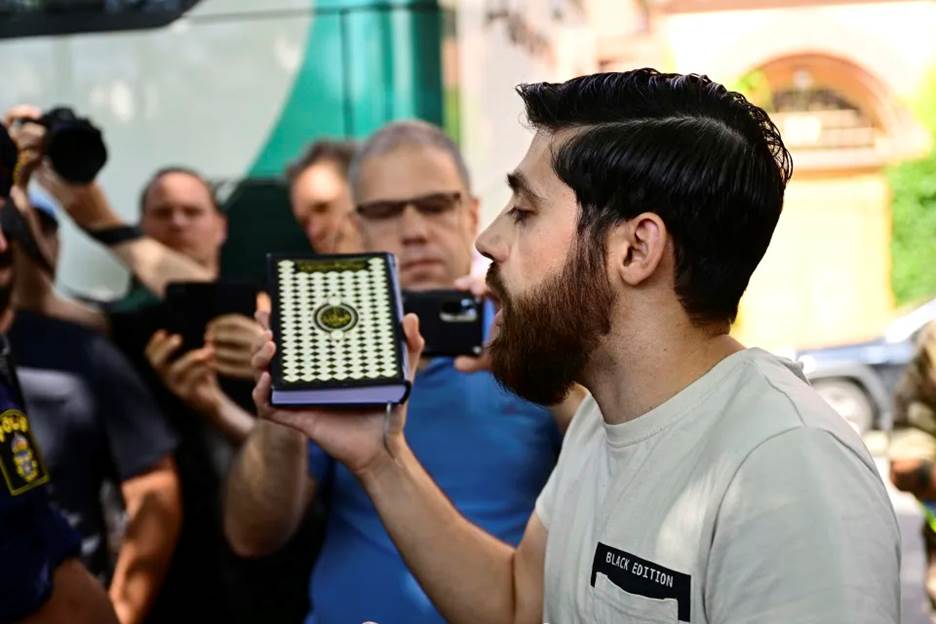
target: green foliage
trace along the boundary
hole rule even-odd
[[[759,70],[754,70],[741,77],[731,84],[726,85],[730,90],[740,93],[746,97],[749,101],[762,108],[768,112],[772,112],[773,98],[772,89],[763,72]]]
[[[892,204],[893,235],[891,244],[892,262],[892,287],[897,305],[902,305],[922,299],[936,292],[936,154],[932,153],[925,159],[898,165],[889,170],[889,179],[893,195]]]
[[[892,195],[892,218],[893,230],[891,247],[892,261],[892,289],[898,306],[918,301],[936,294],[936,150],[932,150],[928,156],[920,160],[902,163],[890,168],[888,174]],[[934,72],[911,106],[919,120],[930,129],[936,143],[936,72]]]

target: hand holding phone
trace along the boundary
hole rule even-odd
[[[427,291],[403,291],[403,304],[405,313],[414,313],[419,317],[421,334],[425,340],[424,356],[479,356],[483,353],[484,335],[484,300],[468,292],[457,290],[429,290]]]
[[[166,287],[167,329],[170,333],[181,335],[183,341],[179,352],[184,353],[204,346],[204,338],[208,324],[217,317],[229,314],[238,314],[252,319],[256,308],[257,287],[245,283],[219,282],[171,282]]]

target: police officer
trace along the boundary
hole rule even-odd
[[[0,334],[0,624],[16,621],[33,623],[62,622],[111,624],[117,620],[103,587],[87,571],[77,559],[80,547],[79,537],[63,517],[50,507],[46,488],[49,478],[34,440],[5,338]],[[8,223],[23,223],[10,196],[18,162],[17,148],[4,125],[0,125],[0,205],[5,231]],[[11,319],[9,303],[13,275],[5,233],[0,232],[0,333]],[[25,189],[13,188],[13,192],[22,194]],[[23,153],[22,166],[30,156]]]

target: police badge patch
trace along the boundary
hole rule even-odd
[[[49,477],[39,455],[37,447],[33,439],[29,421],[23,412],[15,408],[5,410],[0,416],[0,468],[6,485],[11,495],[15,496],[48,482]]]

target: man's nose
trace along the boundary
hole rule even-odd
[[[179,229],[185,227],[187,224],[188,220],[185,214],[181,211],[176,211],[170,214],[170,225],[175,228]]]
[[[479,253],[485,257],[495,262],[503,262],[506,258],[506,251],[505,238],[503,234],[500,230],[501,221],[501,217],[498,217],[479,235],[475,242],[475,246]]]
[[[429,229],[429,225],[426,217],[419,212],[414,206],[408,204],[403,210],[400,216],[400,230],[402,233],[404,243],[411,242],[423,242],[428,239]]]

